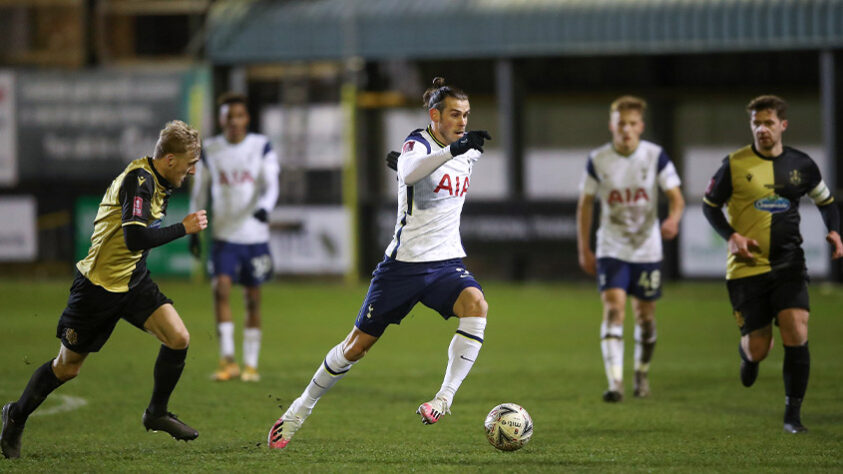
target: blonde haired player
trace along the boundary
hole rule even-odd
[[[621,96],[610,105],[609,125],[612,141],[590,152],[583,177],[577,211],[579,265],[588,275],[596,275],[603,305],[603,319],[600,332],[601,347],[608,384],[602,398],[609,403],[623,400],[623,358],[624,354],[623,331],[627,296],[632,295],[632,307],[635,314],[635,378],[634,395],[644,398],[650,394],[648,370],[656,340],[655,302],[661,295],[662,238],[671,239],[677,235],[679,222],[684,209],[684,202],[680,189],[680,181],[673,164],[659,145],[639,139],[644,130],[645,100],[632,96]],[[591,249],[590,232],[595,197],[601,204],[601,218],[598,230],[596,255]],[[659,189],[666,194],[669,204],[669,216],[660,224],[657,216]]]
[[[109,338],[118,321],[124,319],[136,327],[157,337],[162,342],[154,367],[154,385],[150,402],[141,419],[146,430],[165,431],[176,439],[188,441],[197,438],[199,433],[168,411],[168,401],[184,369],[190,335],[172,303],[159,289],[146,266],[146,259],[150,249],[184,236],[197,233],[208,226],[204,209],[191,213],[179,223],[161,228],[170,195],[192,174],[199,159],[200,143],[198,132],[181,121],[171,121],[161,130],[153,156],[133,160],[107,189],[98,209],[88,255],[76,264],[76,272],[66,307],[59,319],[56,335],[61,341],[58,355],[35,370],[19,399],[3,406],[0,448],[7,459],[20,457],[22,434],[29,415],[55,390],[78,375],[88,355],[101,349]]]

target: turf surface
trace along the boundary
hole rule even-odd
[[[437,391],[444,373],[448,345],[456,325],[419,305],[400,326],[392,326],[364,360],[323,399],[286,450],[274,453],[264,446],[268,428],[303,388],[329,348],[349,332],[366,288],[329,284],[272,283],[264,293],[264,329],[260,384],[214,383],[208,377],[218,362],[209,285],[162,280],[160,286],[174,301],[193,336],[186,369],[169,408],[201,432],[194,443],[175,442],[163,433],[145,433],[140,421],[151,391],[153,362],[159,346],[154,339],[122,321],[102,351],[89,357],[79,377],[58,390],[27,423],[21,460],[0,459],[0,471],[144,472],[403,471],[493,472],[581,471],[598,472],[820,472],[843,471],[843,347],[841,343],[843,294],[837,286],[812,285],[811,379],[802,417],[811,432],[799,437],[782,432],[783,387],[781,377],[782,350],[779,337],[753,388],[743,388],[738,380],[737,332],[722,283],[688,283],[668,285],[657,310],[659,339],[651,370],[652,398],[632,398],[632,318],[626,324],[626,401],[611,406],[600,400],[605,384],[598,340],[600,305],[593,286],[485,284],[491,317],[480,358],[458,394],[451,414],[432,426],[423,426],[413,411]],[[0,356],[0,399],[16,399],[34,369],[56,354],[55,324],[67,298],[68,282],[0,282],[2,349]],[[518,402],[529,411],[535,422],[535,436],[525,448],[513,453],[498,452],[486,442],[481,425],[487,411],[500,402]],[[238,353],[242,346],[242,300],[234,297]],[[69,411],[58,411],[61,405],[81,399],[87,404]]]

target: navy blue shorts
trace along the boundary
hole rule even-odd
[[[165,304],[173,304],[172,300],[166,297],[159,289],[148,273],[135,286],[125,293],[112,293],[93,283],[76,270],[75,278],[71,286],[67,304],[57,324],[56,337],[61,339],[63,345],[77,353],[86,353],[99,351],[111,335],[118,321],[122,318],[138,328],[144,330],[144,324],[152,313]]]
[[[368,292],[356,319],[355,326],[363,332],[379,338],[389,324],[399,324],[418,302],[435,310],[446,319],[453,316],[453,307],[463,289],[470,287],[482,288],[459,258],[435,262],[412,263],[398,261],[387,257],[375,268]]]
[[[657,300],[661,295],[661,262],[649,263],[634,263],[612,258],[605,257],[597,259],[598,288],[601,292],[608,289],[617,288],[624,290],[628,294],[644,301],[650,301]]]
[[[250,287],[257,286],[269,279],[273,273],[271,256],[268,243],[252,244],[239,244],[218,240],[214,240],[212,245],[210,273],[215,276],[224,275],[230,276],[233,282]]]

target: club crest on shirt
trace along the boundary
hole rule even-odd
[[[405,143],[402,149],[402,153],[405,153],[413,150],[415,141],[409,141]]]
[[[78,335],[76,331],[74,329],[70,328],[66,328],[64,334],[65,338],[70,345],[76,345],[78,341]]]
[[[801,175],[798,170],[792,170],[789,174],[789,180],[792,185],[797,186],[802,183],[802,179]]]

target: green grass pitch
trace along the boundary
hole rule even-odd
[[[781,377],[782,350],[779,338],[754,387],[745,389],[738,380],[737,331],[722,282],[669,284],[657,310],[659,338],[651,369],[652,398],[640,400],[632,397],[632,317],[626,321],[626,401],[612,406],[600,401],[605,385],[598,338],[601,305],[592,285],[486,285],[490,320],[478,362],[457,395],[451,414],[432,426],[423,426],[414,410],[438,390],[444,372],[448,344],[457,324],[419,305],[400,326],[392,326],[364,360],[322,400],[286,450],[272,453],[265,445],[267,429],[301,391],[328,350],[349,332],[366,287],[331,284],[274,283],[266,286],[263,305],[264,327],[260,384],[214,383],[208,378],[218,361],[209,285],[161,280],[161,289],[174,300],[193,337],[186,368],[169,407],[201,433],[192,443],[176,442],[163,433],[145,433],[140,420],[151,391],[153,363],[159,343],[122,321],[102,351],[89,357],[79,377],[59,389],[27,423],[21,460],[0,459],[0,471],[145,472],[416,471],[485,472],[642,472],[830,472],[843,470],[843,316],[843,295],[837,286],[812,285],[811,378],[802,417],[810,433],[798,437],[782,432],[783,388]],[[55,324],[67,298],[70,278],[57,282],[0,282],[2,349],[0,353],[0,399],[16,399],[34,369],[58,353]],[[498,452],[486,442],[481,424],[487,412],[500,402],[518,402],[528,410],[536,423],[533,440],[519,452]],[[234,298],[238,353],[242,345],[242,299]],[[54,412],[69,396],[86,400],[87,404],[71,411]]]

